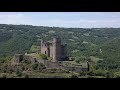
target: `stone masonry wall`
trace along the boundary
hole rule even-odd
[[[35,62],[38,62],[41,63],[45,65],[46,69],[63,69],[63,70],[69,70],[69,71],[80,72],[84,71],[85,72],[88,71],[88,68],[80,68],[80,67],[68,67],[68,66],[62,66],[58,62],[52,62],[47,60],[40,60],[40,59],[36,59],[37,58],[31,57],[31,56],[24,56],[24,55],[20,55],[20,56],[18,55],[18,56],[16,56],[16,61],[17,63],[20,63],[20,61],[23,61],[23,60],[30,60],[31,61],[31,63],[35,63]],[[18,62],[18,60],[21,60]],[[19,57],[18,56],[19,56]]]

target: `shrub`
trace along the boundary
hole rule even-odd
[[[76,60],[75,59],[76,63],[80,63],[80,60]]]
[[[27,74],[25,74],[25,78],[29,78],[29,75]]]
[[[8,76],[4,73],[2,73],[1,76],[1,78],[6,78]]]
[[[23,60],[22,63],[29,64],[31,63],[30,60]]]
[[[78,76],[73,74],[73,76],[72,74],[70,78],[78,78]]]
[[[114,78],[120,78],[120,70],[119,72],[115,72],[114,74]]]
[[[22,74],[18,69],[16,72],[16,75],[20,77],[21,75],[22,77]]]
[[[39,64],[38,63],[34,63],[33,65],[32,63],[32,69],[35,70],[37,69]]]
[[[48,61],[49,59],[50,61],[54,59],[52,57],[48,57]]]
[[[47,60],[47,56],[44,54],[40,54],[40,58],[44,60]]]

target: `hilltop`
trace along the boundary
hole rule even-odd
[[[63,44],[67,43],[67,45],[68,55],[74,58],[75,61],[78,62],[86,60],[86,58],[89,58],[92,64],[91,67],[94,71],[92,71],[92,74],[95,74],[97,72],[96,76],[97,74],[99,76],[98,72],[103,74],[107,72],[111,78],[113,73],[114,74],[118,76],[119,76],[120,64],[120,54],[119,56],[120,50],[120,28],[69,28],[49,27],[40,26],[24,25],[14,25],[0,24],[0,63],[1,65],[6,62],[10,60],[13,56],[14,54],[18,53],[25,54],[26,52],[29,53],[33,53],[40,50],[40,40],[43,39],[47,41],[50,41],[56,34],[60,35]],[[112,73],[109,72],[114,72],[111,74]]]

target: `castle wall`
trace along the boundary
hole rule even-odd
[[[40,60],[40,63],[43,63],[46,67],[46,69],[59,69],[71,71],[78,72],[85,72],[89,71],[87,66],[87,68],[76,67],[62,66],[57,62],[53,62],[46,60]]]
[[[53,46],[51,44],[50,49],[50,57],[53,57]]]
[[[33,63],[37,62],[36,58],[35,58],[31,56],[24,55],[20,54],[16,54],[15,57],[15,61],[16,63],[20,63],[25,60],[29,60],[32,64]]]
[[[42,47],[41,52],[41,53],[46,54],[49,58],[50,56],[50,50],[49,43],[43,43],[41,49]]]
[[[59,63],[55,62],[47,61],[45,61],[45,65],[47,69],[60,69],[60,67]]]
[[[83,72],[89,71],[89,67],[85,68],[77,67],[73,67],[63,66],[58,63],[60,62],[53,62],[46,60],[40,60],[35,58],[31,56],[21,55],[15,55],[15,60],[18,64],[19,63],[24,60],[28,60],[32,63],[38,62],[44,64],[47,70],[48,69],[59,69],[71,71],[78,72],[80,72],[85,71]],[[19,60],[20,60],[20,61],[19,62]]]
[[[42,47],[42,49],[41,53],[46,54],[45,52],[47,52],[47,48],[46,47]]]
[[[61,65],[61,69],[70,71],[79,72],[87,72],[88,70],[88,68],[75,67],[62,66]]]
[[[13,57],[15,57],[15,62],[17,63],[21,63],[19,62],[23,61],[24,55],[20,54],[17,54]]]
[[[71,71],[78,72],[84,72],[82,71],[87,72],[88,70],[88,68],[74,67],[65,66],[61,66],[58,62],[55,62],[45,61],[45,63],[44,63],[47,69],[59,69]]]
[[[31,56],[29,56],[25,55],[24,58],[24,60],[28,60],[32,63],[36,63],[37,61],[37,59]]]

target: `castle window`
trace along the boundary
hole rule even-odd
[[[46,50],[45,53],[46,55]]]

